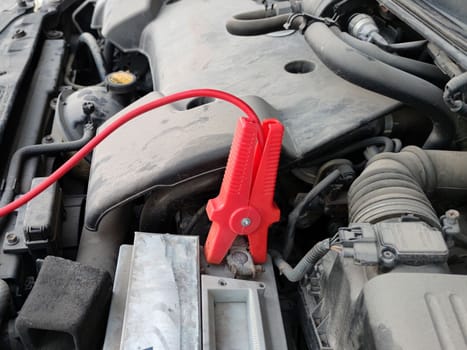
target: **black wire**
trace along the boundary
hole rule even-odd
[[[359,141],[348,146],[341,150],[329,154],[319,158],[314,159],[306,164],[309,165],[321,164],[333,159],[338,158],[343,158],[344,156],[364,148],[374,145],[380,145],[384,146],[382,152],[394,152],[394,142],[389,138],[385,136],[376,136]]]
[[[404,52],[416,50],[419,50],[423,48],[427,45],[428,41],[426,40],[417,40],[419,41],[415,41],[396,43],[384,44],[378,43],[374,43],[378,46],[389,51],[400,52]]]
[[[204,205],[198,209],[194,214],[190,220],[188,224],[183,231],[185,235],[191,235],[192,233],[193,228],[194,228],[198,221],[206,212],[206,205]]]
[[[283,252],[284,260],[288,258],[291,252],[294,245],[295,235],[295,229],[297,221],[306,205],[311,201],[330,185],[338,179],[341,174],[339,170],[336,169],[329,174],[321,181],[315,186],[312,189],[292,211],[289,215],[287,228],[286,235],[286,239],[284,248]]]

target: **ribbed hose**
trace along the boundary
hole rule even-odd
[[[410,214],[424,221],[433,227],[440,228],[439,220],[428,198],[464,198],[467,194],[467,152],[453,151],[423,150],[415,146],[405,147],[400,153],[384,153],[377,155],[370,160],[366,168],[353,183],[348,192],[349,212],[349,221],[353,223],[375,223],[387,220],[398,219],[403,215]]]
[[[5,321],[8,311],[9,308],[11,295],[10,294],[10,289],[7,283],[7,282],[2,279],[0,279],[0,325]]]
[[[310,271],[316,264],[330,249],[330,239],[326,239],[315,244],[308,252],[299,262],[294,268],[289,265],[277,251],[270,250],[270,254],[273,259],[274,263],[282,274],[291,282],[298,282],[304,277],[306,273]]]
[[[408,146],[399,153],[385,153],[378,155],[371,159],[366,168],[362,173],[353,183],[348,192],[349,208],[349,222],[358,222],[376,223],[385,220],[399,218],[404,215],[411,214],[434,227],[440,227],[439,220],[426,194],[435,191],[437,181],[436,170],[430,158],[425,151],[417,147]]]

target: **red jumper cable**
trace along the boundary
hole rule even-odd
[[[255,262],[262,262],[266,259],[267,227],[279,218],[279,212],[273,202],[273,195],[283,129],[282,125],[276,120],[265,121],[262,125],[254,110],[242,100],[235,96],[222,91],[210,89],[195,89],[172,94],[147,103],[126,112],[104,128],[82,148],[37,186],[19,198],[0,208],[0,217],[8,215],[34,198],[62,177],[76,165],[99,144],[114,131],[131,120],[153,109],[184,99],[199,97],[210,97],[226,101],[236,106],[246,114],[246,118],[240,118],[231,150],[224,180],[219,197],[210,201],[208,205],[210,216],[214,222],[209,233],[207,252],[208,260],[212,262],[220,262],[232,243],[237,234],[249,235],[250,247]]]

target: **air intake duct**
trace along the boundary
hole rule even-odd
[[[400,153],[383,153],[372,158],[363,172],[354,182],[349,190],[349,222],[354,223],[376,223],[400,218],[406,215],[411,215],[436,228],[440,228],[439,219],[428,198],[432,196],[444,197],[458,195],[464,195],[467,191],[467,152],[423,150],[414,146],[405,147]]]

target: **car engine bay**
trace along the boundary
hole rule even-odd
[[[269,349],[273,350],[404,349],[467,349],[467,7],[460,0],[4,0],[0,5],[0,246],[0,349]]]

